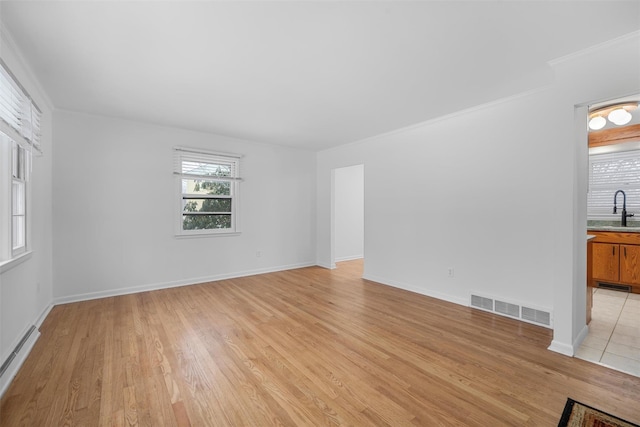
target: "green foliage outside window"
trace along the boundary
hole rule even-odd
[[[212,229],[224,229],[231,228],[231,207],[232,199],[225,197],[219,198],[196,198],[186,201],[183,208],[183,230]],[[204,181],[196,181],[193,187],[192,194],[197,195],[204,194],[209,195],[230,196],[230,182]],[[191,215],[187,213],[196,213]]]

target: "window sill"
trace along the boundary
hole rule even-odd
[[[236,236],[241,234],[241,232],[237,231],[235,232],[225,232],[209,233],[187,234],[176,234],[175,237],[179,239],[203,238],[217,237],[221,237]]]
[[[27,251],[9,260],[0,262],[0,274],[5,272],[30,259],[32,255],[33,251]]]

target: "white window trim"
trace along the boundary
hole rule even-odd
[[[0,58],[0,100],[2,107],[0,111],[0,273],[4,272],[25,261],[31,257],[32,239],[32,216],[33,212],[31,196],[31,186],[30,179],[33,155],[43,155],[40,147],[41,131],[40,127],[42,113],[24,88]],[[24,151],[24,174],[20,180],[24,186],[24,201],[25,205],[24,220],[24,244],[14,249],[13,244],[13,203],[13,144],[20,146]]]
[[[29,178],[31,171],[31,154],[17,143],[11,147],[12,156],[15,150],[24,154],[19,158],[21,165],[17,167],[21,172],[21,176],[16,178],[13,174],[11,178],[12,192],[11,197],[12,203],[11,222],[12,220],[11,231],[11,258],[15,258],[26,252],[28,247],[29,239],[31,233],[29,225],[30,217],[30,191]],[[13,191],[13,183],[21,184],[23,188],[23,214],[19,215],[13,213],[15,201]],[[13,246],[16,230],[13,225],[13,221],[16,216],[23,216],[22,245],[15,247]]]
[[[220,236],[235,236],[241,234],[240,207],[240,182],[243,180],[240,177],[240,163],[241,155],[183,147],[174,147],[174,167],[176,202],[175,213],[176,211],[175,228],[174,233],[176,238],[198,238]],[[188,230],[183,230],[183,219],[182,204],[185,196],[182,192],[182,178],[195,178],[214,181],[230,181],[232,184],[231,197],[232,201],[231,208],[231,228],[223,229],[210,229]],[[182,162],[184,157],[195,158],[201,158],[202,160],[221,161],[233,163],[234,176],[229,177],[219,178],[202,175],[185,174],[182,170]]]
[[[25,214],[24,245],[17,248],[13,248],[13,192],[12,185],[14,180],[13,175],[13,146],[15,143],[11,138],[0,132],[0,160],[2,161],[0,165],[0,199],[8,203],[1,203],[0,216],[0,265],[2,272],[12,268],[14,260],[16,265],[24,261],[23,256],[31,253],[32,241],[32,209],[31,186],[30,178],[31,172],[31,154],[28,150],[24,150],[25,156],[25,176],[23,181],[25,188]]]
[[[0,274],[5,272],[17,266],[30,259],[33,253],[34,252],[30,250],[26,250],[28,251],[22,253],[11,259],[4,261],[0,262]]]

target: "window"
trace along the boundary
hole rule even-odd
[[[612,220],[619,219],[624,197],[620,194],[617,201],[618,213],[613,215],[614,195],[617,190],[623,190],[626,195],[626,207],[628,212],[640,215],[640,150],[598,154],[591,154],[589,160],[588,219],[607,219]]]
[[[40,127],[41,113],[28,94],[0,59],[0,266],[4,269],[13,264],[13,261],[30,250],[30,214],[31,208],[29,200],[31,163],[32,155],[40,153]]]
[[[27,206],[26,202],[27,198],[26,190],[27,184],[27,158],[25,149],[15,142],[12,142],[12,202],[11,206],[12,212],[11,218],[12,252],[12,257],[18,255],[26,251],[27,217]]]
[[[239,185],[241,180],[239,176],[240,162],[240,156],[236,155],[213,153],[178,147],[174,149],[174,174],[178,177],[179,205],[177,228],[177,235],[186,235],[221,234],[236,233],[240,231],[238,210],[239,200]]]

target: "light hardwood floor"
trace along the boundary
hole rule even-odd
[[[256,426],[383,425],[556,426],[568,396],[640,424],[640,378],[548,351],[552,335],[550,330],[363,280],[361,261],[344,262],[334,271],[314,267],[178,288],[55,306],[41,327],[41,337],[1,402],[0,426],[85,426],[200,426],[213,425]]]

